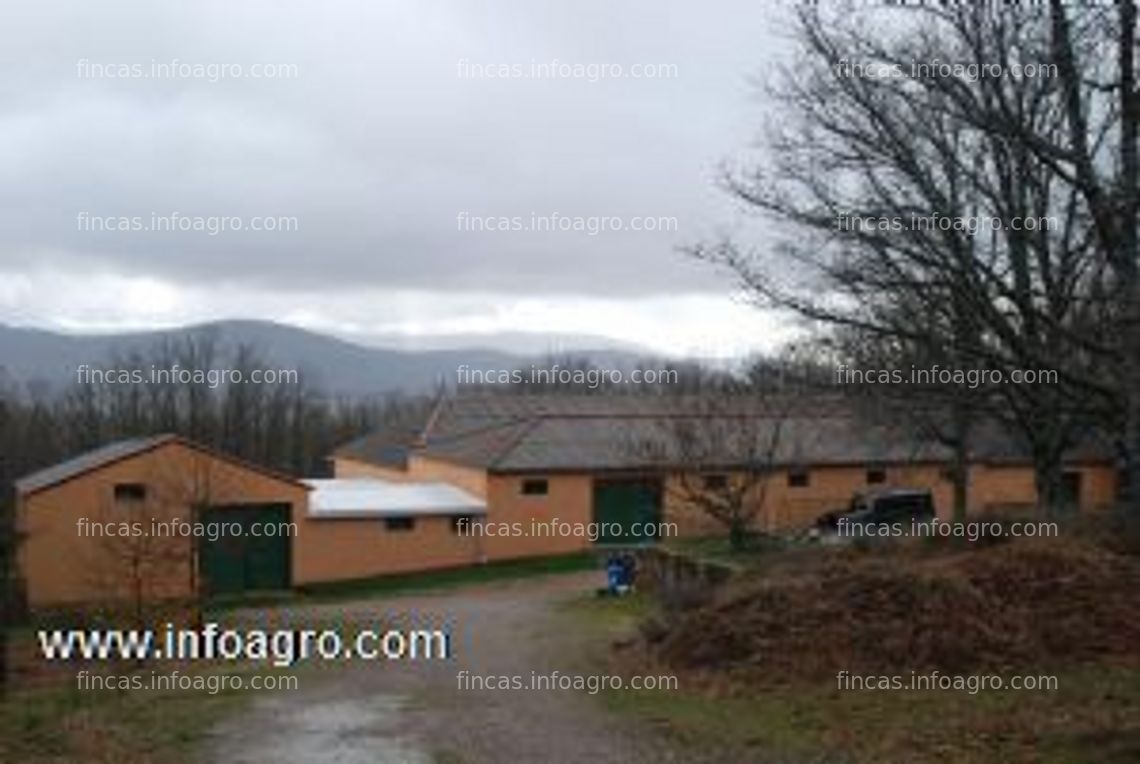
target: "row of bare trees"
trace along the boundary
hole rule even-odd
[[[1045,508],[1059,504],[1062,454],[1093,430],[1113,435],[1125,472],[1131,506],[1140,507],[1140,280],[1137,248],[1140,97],[1136,83],[1136,4],[1071,4],[1054,1],[1039,5],[964,4],[907,8],[802,8],[797,25],[801,56],[769,86],[781,117],[769,130],[767,163],[726,173],[728,191],[771,224],[771,238],[754,248],[736,239],[696,246],[692,254],[730,268],[762,304],[790,310],[816,325],[837,357],[853,365],[1056,370],[1055,385],[991,385],[979,390],[951,384],[899,390],[945,442],[966,453],[980,418],[996,418],[1017,434],[1035,463],[1039,495]],[[964,513],[966,500],[963,472],[955,508]],[[920,64],[962,64],[958,72]]]
[[[86,450],[116,439],[154,433],[173,432],[248,460],[297,475],[319,474],[324,458],[337,445],[426,403],[421,399],[394,393],[370,399],[327,396],[302,368],[271,383],[255,383],[257,373],[275,369],[254,346],[223,344],[215,332],[205,330],[179,338],[159,341],[149,348],[112,356],[101,368],[115,370],[121,379],[113,380],[104,375],[87,374],[59,395],[0,388],[0,394],[22,406],[33,459],[47,464],[63,455]],[[196,373],[164,377],[160,373],[171,368]],[[133,370],[143,382],[125,383],[120,380]],[[210,379],[202,373],[210,370],[226,372]],[[225,378],[245,380],[240,383],[226,383]]]
[[[702,392],[735,390],[741,381],[735,369],[718,369],[703,361],[646,356],[615,361],[595,358],[585,354],[563,353],[546,355],[535,363],[508,370],[471,371],[455,385],[455,393],[520,395],[531,394],[559,394],[604,396],[627,395],[684,395]],[[635,369],[641,375],[636,381],[632,376]]]

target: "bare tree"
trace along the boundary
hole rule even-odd
[[[167,337],[148,347],[110,355],[105,367],[136,376],[137,382],[101,382],[97,377],[79,381],[58,396],[46,394],[29,395],[14,405],[41,420],[40,427],[30,428],[29,467],[42,466],[115,439],[174,432],[237,456],[296,475],[310,475],[322,470],[324,457],[337,445],[376,428],[399,409],[421,410],[427,396],[389,394],[372,398],[327,397],[313,382],[309,374],[300,369],[271,383],[253,381],[270,365],[258,349],[248,345],[226,346],[212,333],[206,332],[176,341]]]
[[[176,581],[181,582],[187,560],[186,540],[158,531],[172,521],[186,519],[182,509],[160,504],[146,485],[137,493],[102,496],[96,515],[77,528],[77,532],[91,539],[85,546],[84,568],[91,584],[98,589],[100,598],[113,605],[124,604],[135,629],[145,629],[153,623],[158,603],[167,603]]]
[[[117,495],[103,496],[98,513],[85,527],[95,543],[90,544],[85,567],[93,584],[99,586],[113,600],[126,599],[135,628],[147,628],[156,614],[176,603],[189,605],[191,621],[201,625],[204,606],[211,593],[200,567],[203,545],[206,540],[205,512],[225,493],[224,479],[214,456],[188,448],[184,456],[148,470],[142,483],[122,486]]]
[[[945,96],[947,113],[1027,155],[1046,169],[1087,224],[1083,234],[1097,255],[1098,279],[1091,282],[1090,302],[1111,299],[1111,322],[1096,324],[1087,340],[1089,349],[1110,356],[1102,377],[1110,382],[1113,424],[1123,415],[1121,446],[1128,465],[1128,496],[1132,510],[1140,513],[1140,250],[1138,244],[1140,221],[1140,93],[1136,73],[1137,11],[1135,2],[1107,4],[1069,4],[1051,0],[1047,9],[1035,11],[1030,28],[1036,51],[1056,66],[1056,82],[1048,100],[1051,119],[1032,121],[1016,118],[1020,104],[997,98],[976,98],[967,90],[940,80],[929,84]],[[989,28],[960,13],[947,16],[952,26],[979,51],[992,47],[983,32]]]
[[[17,587],[19,583],[16,562],[20,540],[16,516],[14,493],[6,482],[0,488],[0,698],[4,695],[7,687],[8,671],[8,630],[18,622],[20,614],[18,610],[19,594]],[[3,404],[0,400],[0,433],[4,430],[6,425]],[[4,470],[5,465],[0,465],[0,471]]]
[[[773,90],[786,115],[770,138],[774,166],[729,175],[729,191],[776,222],[781,233],[775,261],[728,242],[694,248],[694,254],[730,267],[761,301],[863,337],[883,349],[898,348],[897,365],[924,356],[958,365],[1006,372],[1023,369],[1056,371],[1059,381],[1051,386],[1000,385],[981,396],[963,396],[960,390],[944,385],[942,398],[956,441],[969,440],[969,410],[1001,419],[1014,428],[1034,459],[1040,500],[1048,509],[1058,502],[1062,454],[1097,420],[1110,423],[1119,391],[1105,372],[1114,356],[1101,331],[1119,310],[1103,297],[1105,270],[1087,206],[1071,181],[1025,143],[1023,133],[1055,138],[1065,130],[1057,111],[1063,91],[1053,79],[1012,76],[970,79],[913,71],[911,63],[936,60],[979,64],[1050,61],[1048,13],[1040,9],[963,7],[903,14],[908,34],[900,35],[855,13],[842,18],[805,8],[799,18],[804,61]],[[898,77],[863,77],[852,63],[898,71]],[[1002,113],[1001,129],[965,114]]]
[[[675,412],[650,420],[648,427],[635,430],[626,448],[641,461],[667,472],[665,493],[683,506],[697,509],[726,528],[732,549],[744,549],[759,517],[767,521],[760,524],[767,530],[773,523],[766,517],[769,483],[777,471],[777,464],[792,439],[786,431],[790,409],[789,399],[738,394],[734,395],[703,395],[680,399]]]
[[[29,458],[26,446],[35,444],[26,440],[25,427],[30,415],[29,409],[21,404],[14,389],[0,369],[0,698],[5,694],[8,686],[9,665],[8,660],[9,630],[23,618],[24,612],[21,584],[17,563],[19,549],[22,539],[17,510],[16,494],[12,481],[23,472]]]

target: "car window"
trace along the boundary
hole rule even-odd
[[[875,514],[882,520],[889,522],[906,520],[924,513],[927,497],[923,495],[909,495],[905,496],[885,497],[877,501]]]

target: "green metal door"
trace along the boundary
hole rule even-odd
[[[291,504],[261,504],[257,505],[231,505],[207,508],[201,515],[204,529],[218,531],[199,539],[199,568],[208,595],[231,594],[249,591],[288,589],[291,583],[290,568],[291,538],[286,531],[291,515]]]
[[[625,545],[641,545],[655,542],[661,511],[661,492],[659,482],[644,480],[609,480],[594,482],[594,520],[598,525],[599,531],[598,544]]]

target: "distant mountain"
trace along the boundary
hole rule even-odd
[[[578,349],[587,348],[589,356],[596,357],[612,352],[624,357],[644,357],[653,355],[652,351],[644,347],[598,335],[543,333],[517,331],[479,334],[474,344],[472,335],[454,334],[419,336],[403,335],[387,332],[359,336],[341,335],[345,339],[364,345],[389,349],[418,351],[433,350],[454,350],[475,346],[487,348],[508,348],[511,354],[532,357],[578,353]]]
[[[0,325],[0,368],[16,384],[40,382],[59,390],[75,380],[80,364],[107,369],[113,354],[124,355],[132,351],[144,352],[167,339],[176,340],[198,332],[216,332],[221,355],[228,356],[238,345],[252,345],[267,364],[276,369],[300,369],[319,386],[330,392],[357,395],[394,391],[421,392],[430,390],[442,379],[454,386],[460,365],[476,369],[514,369],[536,363],[543,354],[514,354],[488,349],[449,349],[409,350],[368,347],[307,330],[269,322],[241,320],[209,323],[168,330],[110,334],[78,335]],[[631,367],[640,354],[607,348],[596,351],[575,351],[574,356],[586,356],[603,366]]]

